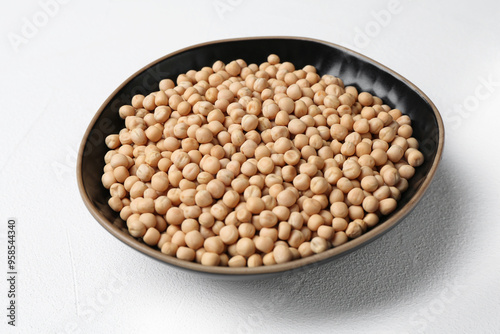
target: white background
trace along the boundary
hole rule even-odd
[[[500,271],[499,180],[500,30],[498,1],[402,1],[394,6],[388,1],[262,1],[239,0],[179,1],[70,1],[40,0],[2,2],[0,13],[0,135],[0,268],[6,273],[6,229],[8,216],[18,218],[18,327],[6,326],[7,284],[4,274],[0,275],[0,333],[136,333],[150,331],[172,333],[423,333],[500,333]],[[80,197],[76,182],[76,153],[82,137],[95,112],[114,89],[139,68],[164,55],[190,45],[216,39],[261,35],[291,35],[317,38],[350,47],[386,65],[412,81],[433,100],[442,114],[446,129],[445,149],[441,165],[429,190],[414,211],[391,232],[355,253],[309,271],[265,280],[234,282],[212,280],[158,263],[130,249],[106,232],[89,214]]]

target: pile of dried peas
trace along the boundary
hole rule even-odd
[[[299,70],[290,62],[281,63],[277,55],[271,54],[263,64],[247,64],[242,58],[226,64],[220,61],[198,71],[192,70],[178,76],[176,82],[166,78],[159,83],[159,90],[146,96],[136,94],[129,105],[122,106],[118,111],[126,126],[117,134],[109,135],[105,141],[110,150],[106,155],[102,183],[110,192],[109,206],[127,223],[129,233],[165,254],[211,266],[252,267],[282,263],[319,253],[358,237],[379,222],[379,218],[392,212],[418,166],[423,163],[424,158],[412,133],[411,120],[398,109],[392,109],[379,98],[350,86],[345,87],[342,80],[331,75],[320,76],[310,64]]]

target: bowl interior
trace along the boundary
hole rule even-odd
[[[93,119],[83,139],[79,154],[77,176],[81,193],[85,203],[92,214],[104,227],[119,239],[136,249],[159,260],[184,268],[218,274],[246,275],[270,273],[293,269],[319,261],[326,261],[353,250],[382,234],[391,228],[412,209],[427,187],[439,161],[443,144],[443,128],[440,116],[433,104],[418,88],[394,72],[366,57],[336,45],[320,41],[300,38],[271,38],[260,38],[231,40],[208,43],[181,50],[158,60],[135,73],[106,100]],[[190,263],[169,257],[147,246],[128,235],[124,222],[120,219],[118,214],[110,209],[107,203],[109,192],[101,184],[102,171],[105,164],[103,158],[108,149],[103,141],[108,134],[118,133],[124,126],[124,121],[117,115],[120,105],[129,104],[132,96],[139,93],[145,95],[158,89],[158,82],[165,78],[175,79],[178,74],[211,65],[216,60],[227,62],[239,58],[246,60],[248,64],[265,62],[270,53],[278,54],[282,61],[290,61],[298,68],[308,65],[316,66],[319,74],[330,74],[340,77],[346,85],[354,85],[360,90],[368,91],[381,98],[387,104],[400,110],[411,117],[414,135],[420,141],[420,149],[425,157],[425,163],[416,170],[416,175],[409,181],[409,188],[403,195],[396,211],[389,216],[382,219],[379,225],[359,238],[321,254],[282,265],[254,268],[238,268],[204,267],[195,263]]]

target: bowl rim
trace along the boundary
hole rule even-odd
[[[439,111],[426,94],[410,81],[398,73],[384,65],[360,53],[334,43],[308,37],[286,36],[255,36],[253,37],[231,38],[210,41],[189,46],[170,53],[151,62],[132,74],[116,88],[102,104],[87,127],[79,148],[76,170],[77,174],[77,182],[80,194],[85,205],[93,217],[110,233],[125,244],[146,255],[160,261],[181,269],[185,269],[196,272],[220,275],[237,276],[262,275],[283,272],[296,269],[303,268],[342,256],[363,246],[383,235],[401,221],[414,208],[428,188],[435,174],[442,156],[444,144],[444,125]],[[300,40],[323,44],[340,50],[345,53],[352,55],[380,68],[408,86],[429,104],[435,116],[438,127],[438,143],[435,157],[428,173],[417,191],[404,206],[400,208],[388,219],[362,235],[342,245],[328,249],[324,252],[285,263],[251,268],[247,267],[234,267],[204,266],[198,263],[185,261],[162,253],[158,250],[153,248],[126,234],[105,217],[92,203],[83,184],[83,175],[82,166],[83,154],[89,135],[105,108],[121,89],[141,73],[168,58],[187,51],[205,46],[230,42],[257,40],[269,40],[267,39]]]

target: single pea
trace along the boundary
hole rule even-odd
[[[254,214],[259,214],[265,209],[265,205],[262,199],[257,197],[249,197],[246,202],[246,206],[247,210]]]
[[[247,257],[255,253],[255,245],[252,239],[245,237],[240,239],[239,239],[236,244],[236,250],[238,254]]]
[[[397,203],[395,199],[393,198],[386,198],[379,201],[379,210],[381,214],[386,215],[390,214],[390,213],[396,209]]]
[[[186,233],[185,238],[186,245],[192,249],[196,250],[202,247],[204,243],[204,239],[205,240],[201,234],[198,230],[193,230]]]
[[[228,264],[229,267],[244,267],[247,265],[247,261],[245,257],[241,255],[235,255],[229,259]]]
[[[278,246],[274,247],[273,252],[274,260],[279,264],[288,262],[292,260],[293,256],[288,246],[282,245],[276,245]]]
[[[239,235],[238,228],[234,225],[223,226],[219,233],[221,239],[224,243],[228,245],[235,244],[239,237]]]
[[[148,228],[144,236],[143,237],[144,242],[149,245],[151,246],[155,246],[158,242],[160,238],[160,232],[156,229],[152,227],[151,227],[149,228]]]
[[[312,251],[317,254],[325,251],[329,248],[328,245],[328,241],[321,237],[318,236],[313,238],[312,239],[310,242],[310,246]]]

